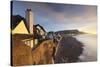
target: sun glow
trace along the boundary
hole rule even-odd
[[[92,30],[81,30],[81,31],[92,34],[98,34],[94,31]]]
[[[93,26],[89,27],[91,26],[87,27],[83,27],[79,29],[81,31],[92,34],[97,34],[97,32],[96,27],[91,27]]]

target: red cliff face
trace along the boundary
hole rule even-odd
[[[32,51],[33,61],[34,64],[52,64],[53,63],[53,59],[52,61],[53,57],[52,55],[53,53],[53,48],[55,47],[55,43],[54,45],[53,40],[49,40],[42,42],[37,48]]]
[[[53,62],[52,53],[53,55],[53,48],[56,47],[54,42],[52,41],[54,40],[48,40],[44,41],[33,50],[28,46],[21,41],[13,37],[12,38],[12,65],[15,66],[29,65],[38,64],[52,64]]]
[[[31,48],[25,44],[21,41],[17,39],[13,38],[12,41],[12,65],[15,66],[25,65],[29,65],[33,64],[32,61],[32,57],[31,54],[32,56],[31,52]]]

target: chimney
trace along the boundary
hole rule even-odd
[[[33,34],[33,14],[31,9],[27,9],[26,12],[26,19],[28,30],[29,30],[29,34]]]

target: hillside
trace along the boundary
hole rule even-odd
[[[85,32],[82,32],[76,29],[74,30],[68,30],[56,31],[55,34],[60,34],[61,35],[65,34],[72,35],[85,34]]]

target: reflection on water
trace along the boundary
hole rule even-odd
[[[75,36],[73,37],[77,38],[78,41],[82,42],[84,46],[84,50],[81,56],[80,57],[81,61],[96,61],[97,59],[97,35],[91,34],[86,34],[82,35]]]

